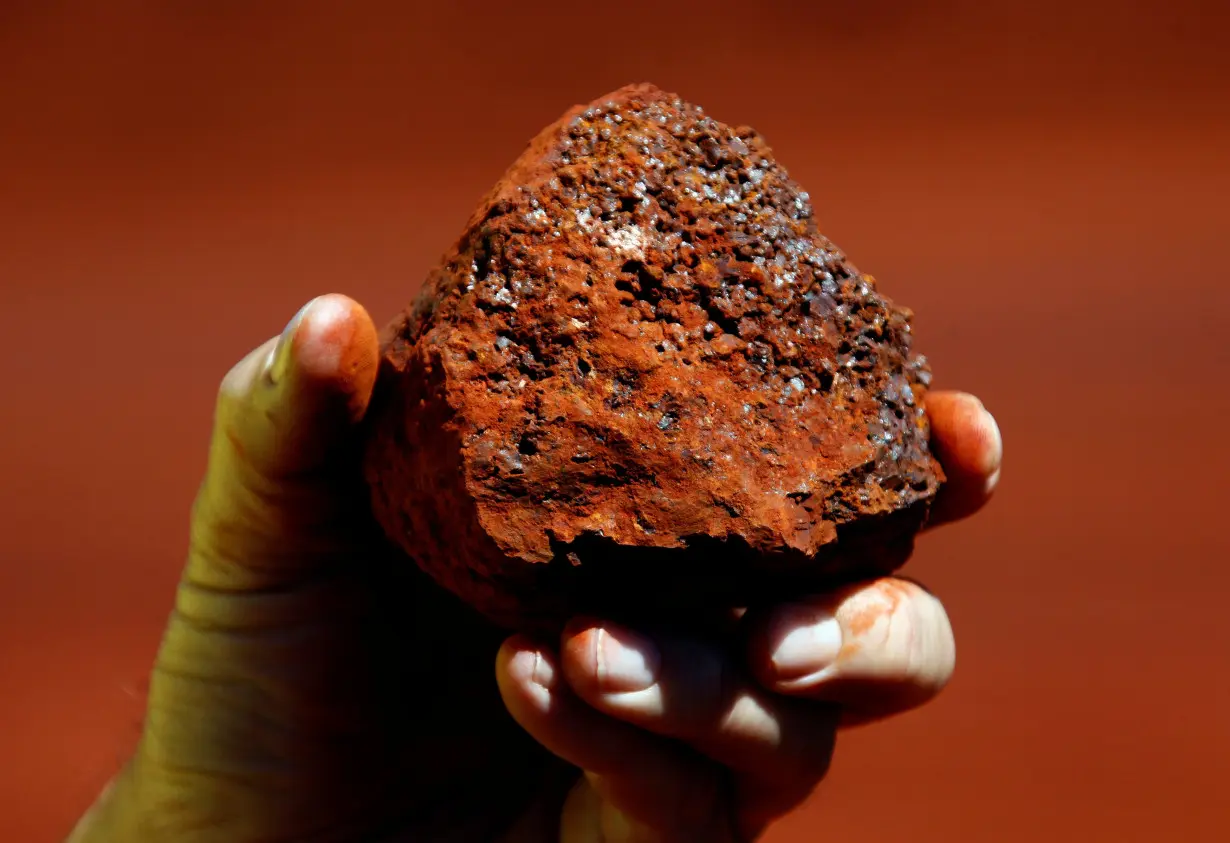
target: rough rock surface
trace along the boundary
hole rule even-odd
[[[910,312],[891,303],[816,228],[808,195],[792,182],[754,129],[723,126],[697,107],[648,85],[634,85],[570,112],[539,135],[482,202],[411,308],[388,328],[366,462],[376,515],[384,530],[432,576],[498,623],[520,628],[549,627],[567,615],[587,611],[624,615],[748,605],[786,591],[894,570],[905,561],[944,476],[928,449],[928,426],[921,402],[930,377],[925,359],[911,352]]]

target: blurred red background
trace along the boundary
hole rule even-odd
[[[1219,0],[987,3],[974,0],[549,3],[207,2],[5,0],[0,6],[0,384],[0,688],[0,839],[57,841],[123,758],[136,735],[142,687],[184,554],[188,508],[201,474],[216,383],[234,361],[273,332],[310,296],[335,289],[362,299],[382,322],[406,301],[478,199],[536,130],[570,106],[631,81],[652,81],[698,102],[720,119],[757,126],[813,197],[823,228],[895,298],[917,309],[918,345],[932,357],[939,384],[976,391],[1000,419],[1008,449],[1001,495],[983,516],[925,539],[911,570],[944,596],[959,636],[960,666],[950,690],[927,710],[843,738],[832,778],[812,806],[777,827],[770,840],[948,841],[1229,840],[1230,724],[1230,544],[1227,540],[1230,313],[1230,19]]]

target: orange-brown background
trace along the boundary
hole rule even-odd
[[[976,390],[999,417],[1009,448],[1001,495],[983,517],[925,540],[912,568],[947,600],[960,640],[959,674],[944,698],[923,712],[845,738],[830,782],[812,807],[781,824],[773,841],[1172,841],[1230,839],[1230,653],[1227,419],[1230,415],[1230,225],[1230,40],[1219,0],[1031,3],[743,0],[572,3],[3,0],[0,4],[0,685],[0,840],[54,842],[95,794],[134,738],[142,685],[183,555],[188,507],[201,472],[215,384],[233,361],[273,332],[310,296],[334,289],[360,297],[382,321],[406,300],[478,198],[533,133],[567,107],[630,81],[650,80],[699,102],[718,118],[758,126],[813,197],[824,229],[893,296],[918,310],[917,334],[943,385]]]

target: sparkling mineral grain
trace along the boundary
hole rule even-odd
[[[427,279],[418,299],[387,331],[366,461],[375,514],[386,534],[439,582],[497,623],[511,627],[546,628],[577,612],[659,616],[747,605],[804,589],[892,571],[905,562],[944,476],[928,449],[928,423],[921,403],[930,377],[925,359],[911,352],[910,312],[888,301],[815,226],[809,195],[793,182],[756,131],[717,123],[700,108],[648,85],[634,85],[571,111],[536,137],[475,211],[457,243]]]

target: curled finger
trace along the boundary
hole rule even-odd
[[[955,665],[955,642],[948,616],[939,600],[914,582],[895,578],[885,578],[750,614],[745,618],[749,628],[748,663],[762,685],[775,693],[842,705],[844,724],[864,723],[916,707],[936,696],[951,678]]]
[[[719,769],[703,759],[590,707],[575,695],[564,680],[554,651],[519,635],[506,641],[497,658],[497,681],[506,706],[516,722],[549,751],[585,772],[587,784],[601,800],[640,826],[677,833],[704,827],[723,813],[724,777]],[[576,826],[583,822],[574,808],[569,816]],[[612,819],[594,816],[594,822],[612,823]]]
[[[638,632],[607,621],[581,619],[570,624],[565,633],[560,655],[567,682],[580,698],[600,712],[666,738],[683,743],[725,767],[744,780],[772,783],[777,792],[796,800],[804,798],[828,770],[835,742],[836,714],[832,709],[773,694],[748,677],[736,656],[713,642],[671,634]]]

